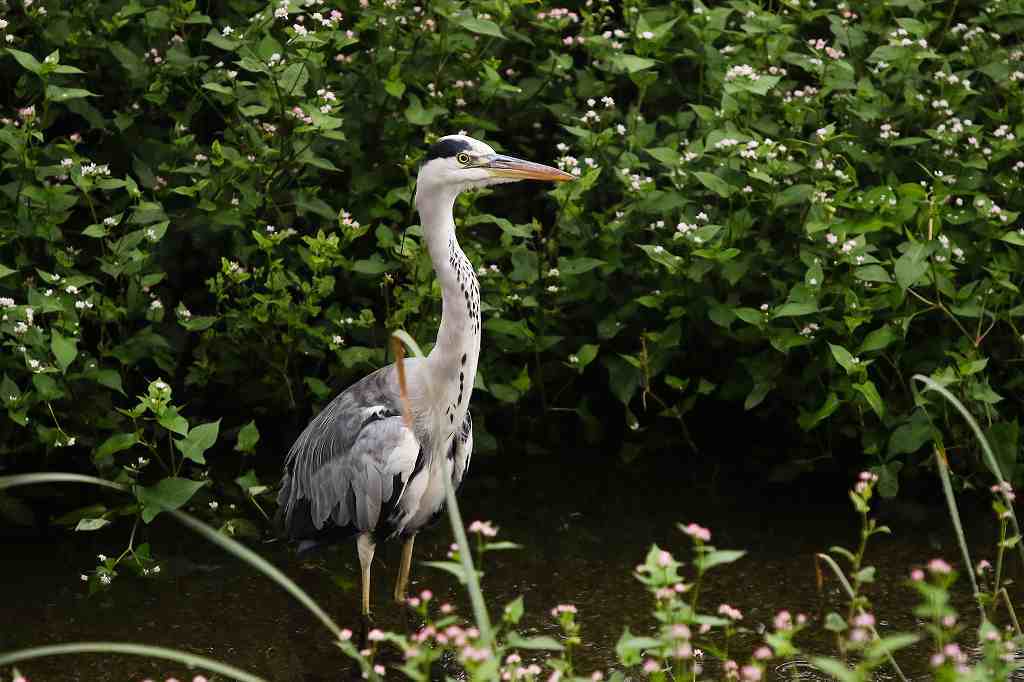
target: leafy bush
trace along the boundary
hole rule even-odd
[[[162,469],[141,477],[203,480],[205,459],[187,454],[258,418],[299,425],[336,390],[383,361],[387,330],[404,327],[419,339],[431,338],[439,312],[438,296],[410,197],[426,143],[459,128],[525,157],[556,161],[581,177],[536,203],[524,200],[536,187],[462,198],[459,229],[482,282],[486,335],[476,402],[479,448],[494,449],[494,418],[514,409],[530,417],[571,409],[593,442],[662,440],[699,405],[715,401],[798,426],[815,449],[862,450],[890,496],[914,454],[942,430],[952,448],[969,448],[964,430],[920,405],[904,380],[915,371],[933,376],[982,415],[1008,475],[1017,474],[1020,404],[1005,397],[1021,387],[1022,262],[1020,116],[1017,106],[1024,67],[1019,41],[1024,4],[1011,0],[979,10],[954,4],[734,3],[587,3],[567,9],[526,2],[257,2],[238,0],[200,12],[194,0],[54,3],[38,0],[2,9],[4,119],[0,123],[0,339],[0,395],[9,418],[0,428],[2,467],[36,469],[41,450],[66,466],[129,479],[144,450],[169,448]],[[130,405],[158,379],[178,391],[191,421],[217,424],[195,437],[185,423]],[[223,492],[256,502],[266,487],[252,474]],[[960,474],[984,470],[973,458],[959,457]]]

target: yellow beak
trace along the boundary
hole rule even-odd
[[[564,182],[576,179],[574,175],[549,166],[499,154],[495,154],[484,159],[483,167],[489,170],[492,175],[520,179],[532,179],[557,182]]]

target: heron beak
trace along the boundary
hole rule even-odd
[[[558,182],[564,182],[576,179],[574,175],[549,166],[499,154],[495,154],[486,158],[482,166],[488,170],[492,176],[513,178],[518,180],[529,179]]]

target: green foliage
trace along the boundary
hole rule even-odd
[[[570,408],[592,442],[661,443],[695,408],[710,401],[795,425],[814,447],[863,450],[885,496],[919,469],[921,448],[940,430],[950,443],[966,442],[967,431],[950,413],[905,390],[906,375],[928,374],[983,417],[1003,470],[1019,478],[1021,403],[1005,399],[1021,387],[1022,172],[1020,94],[1024,65],[1020,43],[1022,0],[1008,0],[985,12],[946,3],[865,6],[728,3],[709,8],[697,1],[596,3],[554,12],[530,2],[428,3],[415,12],[400,3],[339,2],[338,7],[235,2],[205,10],[193,0],[100,3],[85,1],[3,14],[4,112],[0,127],[0,394],[2,467],[21,470],[57,449],[79,469],[136,480],[139,456],[157,460],[137,489],[150,491],[163,480],[206,481],[208,460],[221,451],[256,452],[261,419],[302,423],[342,386],[384,362],[389,329],[431,338],[440,306],[411,196],[426,144],[460,128],[519,155],[556,163],[580,177],[534,201],[508,188],[459,200],[459,230],[481,280],[486,336],[475,404],[480,448],[495,447],[486,425],[511,408],[531,418]],[[130,404],[157,376],[169,377],[188,409],[153,402]],[[244,502],[256,504],[274,482],[246,479]],[[978,458],[958,457],[957,474],[985,474]],[[593,393],[614,396],[601,415],[590,414]],[[230,495],[233,479],[195,495]]]

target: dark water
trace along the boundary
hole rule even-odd
[[[631,468],[593,467],[587,458],[523,458],[498,461],[479,458],[460,496],[465,520],[488,519],[500,526],[499,538],[524,544],[524,550],[487,554],[484,587],[492,612],[522,593],[527,611],[520,628],[523,632],[558,634],[546,613],[559,602],[576,604],[586,643],[576,658],[582,673],[616,666],[614,647],[626,624],[636,633],[653,626],[648,595],[630,574],[654,542],[688,560],[689,544],[674,524],[695,521],[711,529],[716,547],[749,550],[743,561],[715,570],[703,591],[704,612],[713,612],[722,601],[741,609],[748,632],[737,640],[732,651],[742,660],[761,641],[757,633],[782,608],[817,619],[841,604],[837,584],[828,576],[819,592],[813,555],[835,544],[854,545],[858,526],[846,496],[846,481],[783,484],[772,488],[745,484],[712,494],[693,485],[686,467],[651,459]],[[349,662],[331,645],[327,631],[278,587],[168,519],[158,524],[152,541],[165,569],[159,579],[118,578],[109,593],[88,597],[78,574],[93,568],[96,554],[118,555],[127,539],[126,527],[100,534],[57,534],[46,540],[6,539],[0,566],[0,651],[32,645],[88,640],[131,641],[180,648],[225,661],[273,680],[310,682],[346,678]],[[959,555],[944,508],[935,503],[887,506],[894,535],[874,540],[867,561],[878,567],[879,579],[869,590],[882,631],[914,629],[914,596],[905,583],[909,569],[940,555],[958,566]],[[343,625],[355,628],[359,611],[358,568],[354,546],[343,545],[310,560],[296,560],[285,545],[259,542],[255,548],[296,580]],[[32,661],[19,666],[30,680],[136,680],[169,676],[191,679],[188,672],[173,664],[125,656],[83,655]],[[397,544],[378,547],[373,595],[378,626],[399,630],[407,625],[401,611],[389,601],[399,555]],[[449,576],[415,563],[412,590],[430,589],[468,614],[470,606]],[[974,561],[992,557],[994,527],[983,514],[973,514],[968,526]],[[442,559],[451,540],[448,528],[441,524],[417,538],[415,561]],[[926,650],[901,655],[905,672],[918,675],[926,672]],[[960,580],[957,608],[966,623],[973,614],[966,580]],[[816,653],[834,654],[830,640],[810,637],[802,643]]]

